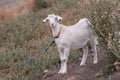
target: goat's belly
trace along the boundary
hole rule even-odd
[[[71,50],[74,50],[82,48],[87,44],[88,40],[85,41],[81,43],[79,42],[80,43],[76,42],[72,43],[70,47]]]

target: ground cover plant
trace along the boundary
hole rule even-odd
[[[20,18],[12,20],[5,21],[1,21],[0,26],[0,70],[8,69],[9,68],[13,67],[13,70],[7,70],[1,73],[0,74],[1,75],[0,79],[5,80],[12,80],[10,79],[17,80],[24,80],[24,79],[28,80],[32,80],[40,75],[42,75],[43,70],[47,67],[49,67],[52,65],[58,64],[59,62],[58,54],[56,54],[57,52],[55,47],[51,48],[49,51],[50,54],[45,54],[44,50],[50,42],[51,41],[52,41],[50,30],[50,28],[46,26],[44,27],[42,24],[42,19],[49,13],[53,13],[51,12],[56,11],[56,9],[60,12],[59,9],[61,10],[68,6],[62,6],[62,9],[59,4],[56,5],[56,2],[61,4],[66,3],[72,4],[76,1],[73,2],[70,0],[68,2],[65,0],[64,2],[60,1],[56,1],[55,4],[54,2],[52,7],[45,11],[47,12],[43,13],[41,12],[45,10],[42,10],[35,12],[31,10],[30,9],[29,14],[21,16]],[[22,67],[18,65],[18,69],[14,69],[16,65],[26,60],[30,57],[34,56],[34,55],[38,54],[39,53],[38,57],[35,57],[35,61],[34,65],[29,64],[31,63],[25,63],[28,65],[22,66]],[[54,7],[57,7],[56,8],[52,10],[50,10]],[[31,78],[30,76],[31,74]]]

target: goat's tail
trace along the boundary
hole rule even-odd
[[[88,25],[92,28],[94,28],[94,27],[87,18],[86,20],[85,20]]]

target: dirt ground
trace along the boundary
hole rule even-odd
[[[57,73],[59,71],[60,67],[60,65],[55,66],[49,69],[48,68],[48,73],[47,73],[41,78],[35,79],[38,80],[99,80],[99,78],[97,76],[98,73],[107,65],[108,61],[107,57],[104,56],[106,55],[104,50],[103,49],[99,47],[98,50],[98,54],[99,60],[98,64],[94,64],[92,63],[93,59],[93,57],[90,53],[89,55],[86,63],[86,66],[82,67],[79,66],[81,60],[78,58],[72,62],[70,63],[68,63],[68,73],[64,75],[61,75]]]
[[[115,74],[114,74],[110,76],[109,76],[107,80],[120,80],[120,72]]]

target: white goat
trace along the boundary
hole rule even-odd
[[[92,50],[94,55],[94,59],[93,63],[96,64],[98,61],[96,47],[96,39],[92,33],[91,24],[88,20],[88,19],[85,18],[80,20],[77,24],[70,26],[66,26],[58,23],[58,21],[62,20],[62,17],[59,16],[54,14],[51,14],[42,21],[45,22],[47,21],[51,27],[52,33],[53,36],[57,45],[57,48],[60,56],[61,64],[61,68],[59,72],[57,73],[63,74],[67,73],[67,62],[70,51],[71,50],[75,50],[81,48],[83,49],[83,56],[82,60],[80,64],[80,66],[84,66],[88,55],[88,50],[87,43],[90,42],[91,44]]]

